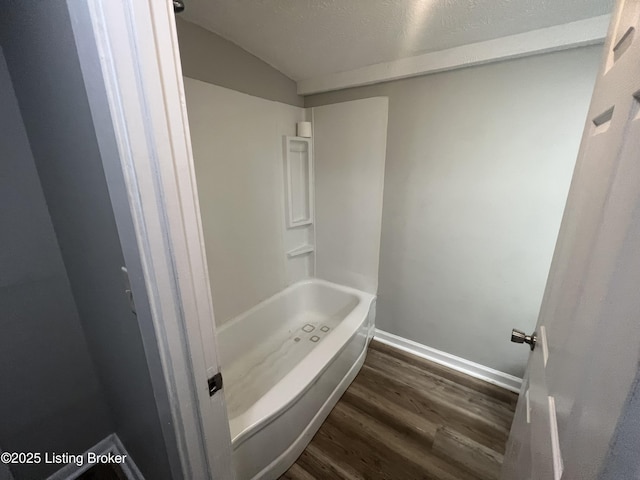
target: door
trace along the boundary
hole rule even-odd
[[[233,479],[232,448],[224,392],[219,382],[216,334],[200,218],[173,7],[170,0],[124,0],[108,2],[100,0],[67,0],[83,75],[123,250],[139,256],[140,272],[129,271],[132,293],[146,290],[150,314],[144,325],[140,310],[137,320],[157,343],[160,365],[150,365],[163,379],[168,392],[172,424],[165,426],[175,433],[175,444],[167,446],[178,451],[182,469],[181,476],[186,479]]]
[[[502,475],[503,479],[587,479],[604,477],[621,463],[637,462],[637,445],[632,455],[625,455],[622,437],[627,412],[634,406],[640,348],[640,126],[638,119],[640,91],[640,45],[635,36],[639,26],[640,0],[621,0],[613,15],[600,72],[595,88],[535,334],[535,347],[531,354],[507,448]]]

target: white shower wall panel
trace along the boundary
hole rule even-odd
[[[375,97],[312,108],[314,137],[316,241],[316,277],[371,293],[377,293],[387,135],[388,97]]]
[[[267,100],[186,77],[184,82],[196,172],[198,189],[216,322],[219,326],[280,291],[291,283],[302,279],[305,272],[303,268],[293,275],[287,269],[285,252],[289,249],[285,241],[283,156],[282,139],[284,135],[295,135],[296,122],[306,119],[304,108]]]

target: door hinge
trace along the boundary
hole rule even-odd
[[[218,372],[218,373],[208,379],[208,381],[209,395],[212,396],[217,392],[223,388],[223,380],[222,376],[220,372]]]

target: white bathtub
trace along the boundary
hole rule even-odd
[[[296,460],[359,370],[364,360],[367,345],[373,333],[375,314],[375,296],[361,291],[317,279],[311,279],[294,284],[220,327],[218,333],[220,356],[225,385],[224,389],[229,413],[237,480],[277,478]]]

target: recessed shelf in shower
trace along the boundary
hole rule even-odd
[[[313,220],[313,169],[310,139],[301,137],[284,136],[284,143],[286,200],[287,218],[287,227],[292,228],[312,224]]]

